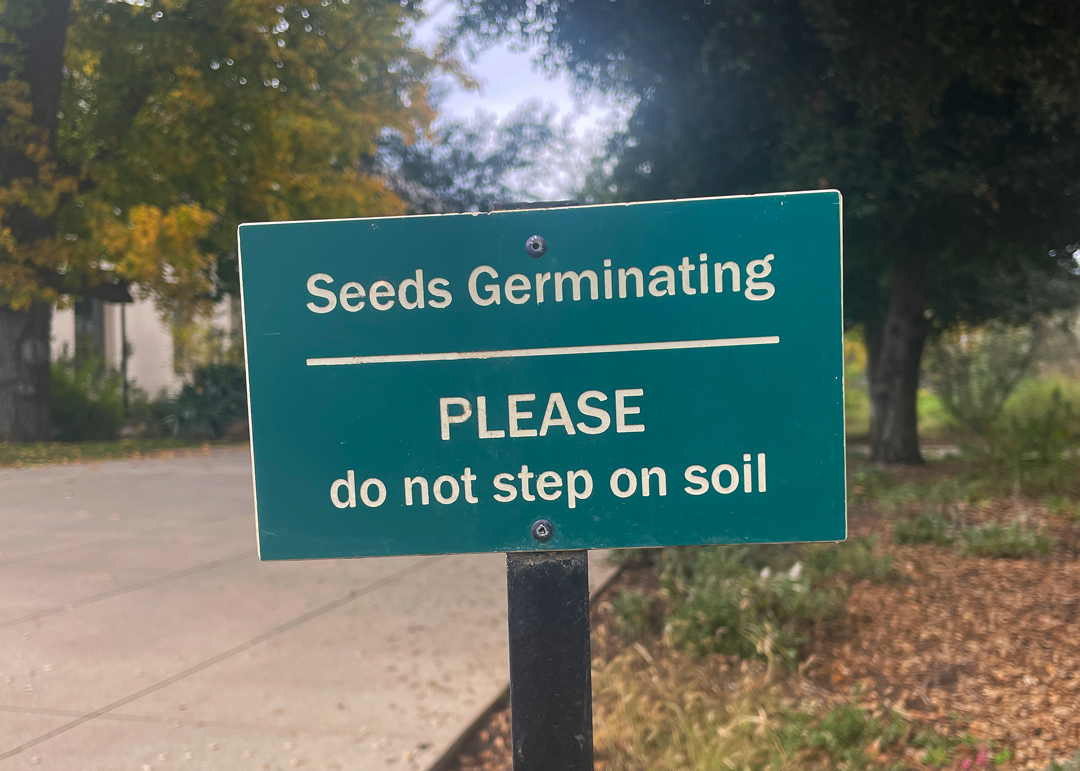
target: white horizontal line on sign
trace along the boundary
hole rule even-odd
[[[762,336],[758,337],[731,338],[597,345],[456,352],[312,358],[306,360],[307,366],[327,366],[438,361],[472,360],[607,353],[730,347],[779,344],[779,336]]]

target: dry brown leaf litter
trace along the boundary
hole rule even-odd
[[[1015,753],[1012,761],[998,768],[1045,768],[1052,760],[1070,757],[1080,748],[1080,543],[1077,524],[1048,518],[1039,502],[1007,498],[961,512],[965,525],[994,520],[1004,524],[1019,514],[1033,526],[1043,526],[1059,540],[1050,558],[1035,560],[968,559],[948,547],[894,545],[891,538],[892,517],[865,505],[852,507],[852,536],[878,534],[882,550],[892,555],[899,579],[885,584],[860,583],[853,588],[844,613],[811,644],[809,667],[787,684],[792,693],[812,693],[827,700],[852,698],[868,709],[893,709],[914,722],[955,736],[967,731]],[[454,771],[507,771],[511,770],[509,709],[496,713],[449,766]],[[602,615],[594,615],[594,672],[624,652]],[[627,570],[609,591],[654,583],[649,570]],[[746,676],[722,657],[711,657],[717,678]],[[615,696],[601,692],[596,697],[597,734],[602,735],[604,715],[611,713],[604,701]]]

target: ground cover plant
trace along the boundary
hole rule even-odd
[[[898,471],[853,462],[849,476],[851,540],[843,545],[709,547],[634,551],[617,555],[623,572],[593,610],[594,731],[597,771],[841,769],[1030,769],[1053,771],[1080,768],[1080,659],[1074,644],[1080,633],[1080,531],[1071,494],[1026,491],[987,477],[986,467],[965,456]],[[498,771],[510,768],[508,712],[498,712],[449,767]]]
[[[836,547],[765,547],[755,546],[666,549],[659,554],[657,567],[663,607],[664,634],[672,646],[698,654],[719,653],[777,658],[789,664],[796,661],[800,648],[807,643],[815,627],[842,611],[847,589],[837,578],[841,575],[882,580],[888,575],[890,558],[874,556],[874,539],[857,539]],[[619,615],[621,608],[615,608],[618,623],[624,624]]]
[[[187,453],[196,452],[207,453],[213,447],[224,443],[166,437],[147,439],[121,439],[109,441],[16,443],[0,442],[0,467],[34,467],[55,464],[77,463],[126,458],[172,457],[178,452]]]
[[[1054,542],[1053,538],[1039,531],[1027,527],[1019,517],[1004,527],[996,522],[990,522],[963,530],[963,553],[970,556],[1018,559],[1049,554]]]
[[[952,534],[952,524],[949,519],[933,512],[898,519],[893,528],[893,536],[897,543],[910,545],[927,544],[934,544],[940,546],[946,546],[952,544],[955,540]]]

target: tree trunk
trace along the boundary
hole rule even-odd
[[[897,260],[891,280],[889,305],[882,325],[867,329],[868,378],[871,406],[871,460],[886,463],[921,463],[917,419],[917,399],[921,357],[930,326],[925,316],[926,261],[923,257]]]
[[[8,306],[0,306],[0,440],[15,441],[32,441],[52,438],[52,428],[50,424],[50,364],[49,349],[51,330],[52,306],[44,302],[34,302],[27,311],[17,311]]]
[[[0,304],[0,440],[27,441],[51,439],[49,351],[52,308],[50,303],[35,300],[26,311]],[[6,81],[13,75],[27,84],[31,103],[30,122],[37,127],[38,138],[45,143],[51,153],[55,153],[61,90],[63,81],[62,67],[70,0],[42,0],[27,15],[34,22],[26,28],[16,28],[22,47],[22,71],[14,74],[0,66],[0,81]],[[55,211],[43,217],[28,207],[10,206],[1,224],[21,244],[35,244],[52,239],[56,234]],[[33,182],[38,176],[38,159],[24,147],[0,147],[0,184],[10,187],[15,181]]]

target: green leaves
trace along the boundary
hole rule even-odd
[[[0,83],[0,112],[9,116],[1,141],[7,150],[35,161],[32,179],[0,178],[0,226],[7,226],[17,207],[31,208],[52,230],[31,243],[18,229],[0,229],[0,290],[22,303],[118,278],[136,282],[172,313],[179,303],[189,314],[235,286],[236,225],[244,221],[394,214],[405,210],[401,201],[366,164],[388,128],[411,140],[424,132],[434,113],[427,103],[428,75],[441,64],[410,43],[408,27],[419,15],[411,6],[350,0],[281,2],[171,0],[144,5],[96,0],[73,0],[68,22],[60,104],[32,106],[36,114],[60,115],[56,133],[30,122],[31,106],[21,70],[25,55]],[[0,6],[0,38],[18,40],[38,2]]]
[[[889,576],[890,558],[875,555],[875,539],[853,539],[837,546],[777,547],[724,546],[663,550],[659,564],[661,593],[666,597],[664,619],[665,635],[676,647],[701,655],[714,652],[781,660],[793,665],[816,625],[835,617],[843,610],[848,588],[830,579],[839,575],[883,581]]]

